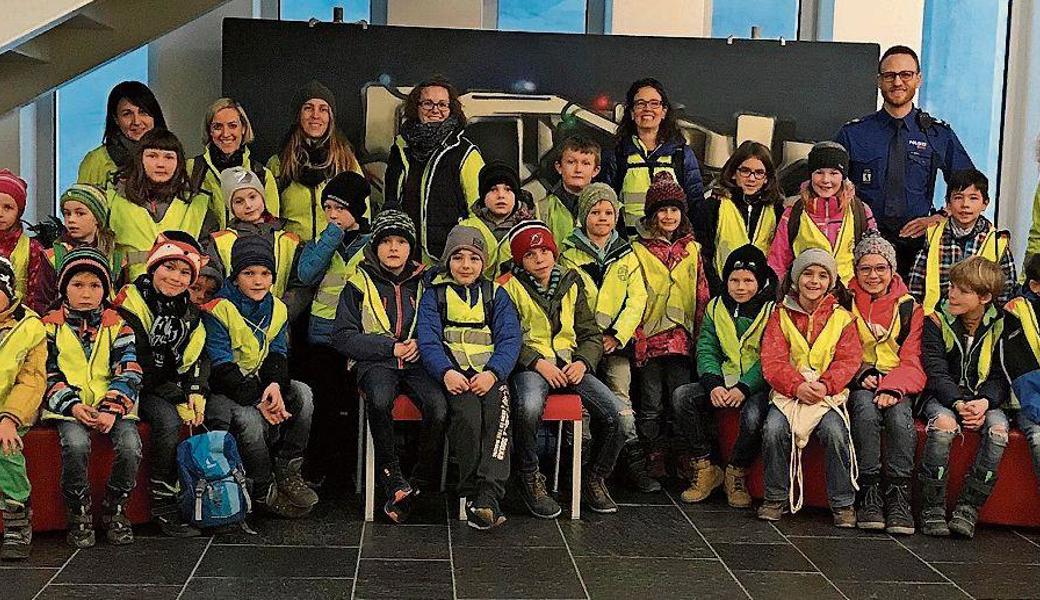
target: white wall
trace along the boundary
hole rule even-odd
[[[883,50],[897,44],[908,45],[920,54],[922,43],[924,12],[924,0],[823,0],[823,3],[831,2],[831,6],[821,8],[821,12],[829,12],[834,16],[831,24],[820,23],[821,31],[830,31],[830,38],[822,35],[820,39],[851,42],[869,42],[878,43]]]
[[[712,11],[712,0],[606,0],[611,3],[610,17],[611,15],[610,32],[614,34],[690,37],[709,37],[711,33]],[[722,2],[727,0],[716,0]]]
[[[0,23],[0,51],[29,36],[56,25],[74,11],[91,2],[93,0],[15,0],[0,2],[0,11],[4,15]]]

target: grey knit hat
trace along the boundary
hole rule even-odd
[[[486,267],[488,261],[487,250],[483,236],[476,228],[466,225],[459,224],[454,227],[447,236],[442,257],[442,266],[448,272],[451,256],[460,250],[468,250],[478,255]]]
[[[257,175],[253,172],[240,166],[224,169],[219,175],[221,190],[223,197],[229,208],[230,207],[234,193],[242,189],[254,189],[264,198],[266,206],[266,198],[264,186]]]
[[[828,291],[834,289],[838,280],[837,273],[837,265],[835,259],[828,251],[818,248],[811,248],[804,251],[796,257],[791,266],[791,279],[792,285],[796,285],[803,271],[810,266],[820,266],[826,269],[830,276],[830,282]]]
[[[893,271],[897,268],[896,254],[894,246],[881,236],[879,232],[872,230],[865,233],[862,239],[854,248],[854,259],[857,265],[861,258],[867,255],[874,254],[884,257]]]
[[[609,201],[615,210],[616,218],[620,212],[620,204],[616,193],[607,183],[595,182],[586,186],[579,195],[577,200],[578,216],[579,222],[582,228],[584,228],[588,215],[593,206],[602,201]]]

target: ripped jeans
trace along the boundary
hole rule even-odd
[[[1017,423],[1028,443],[1032,456],[1034,469],[1038,481],[1040,481],[1040,423],[1031,419],[1024,411],[1019,411],[1017,418]]]
[[[945,480],[947,474],[951,447],[956,436],[961,432],[960,417],[955,411],[942,405],[938,400],[930,397],[922,408],[921,415],[927,422],[927,436],[920,464],[923,474],[933,479]],[[998,466],[1008,442],[1009,420],[1001,409],[989,409],[985,415],[985,420],[979,431],[980,443],[972,468],[969,475],[983,482],[991,481],[996,475]],[[952,419],[955,424],[952,430],[941,430],[936,423],[944,418]]]

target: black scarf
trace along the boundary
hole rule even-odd
[[[402,127],[401,134],[407,143],[408,148],[414,159],[422,163],[427,162],[437,149],[441,147],[446,139],[459,128],[459,121],[456,116],[452,115],[440,122],[421,123],[417,120],[408,120]]]
[[[244,160],[244,154],[246,146],[243,144],[236,151],[229,155],[225,154],[212,144],[207,144],[207,151],[210,159],[218,174],[226,169],[234,167],[242,167]]]
[[[199,316],[191,302],[189,293],[185,292],[173,297],[165,296],[155,288],[150,273],[137,277],[134,284],[144,299],[153,316],[153,323],[148,335],[148,342],[151,349],[152,363],[157,370],[174,369],[178,366],[192,331],[199,321]]]
[[[315,187],[329,179],[329,168],[325,167],[319,168],[314,165],[323,165],[327,162],[329,155],[329,137],[318,141],[307,140],[302,147],[308,160],[301,167],[298,179],[301,184],[307,187]]]
[[[105,145],[107,152],[120,171],[128,168],[132,158],[137,153],[138,144],[121,133],[113,139],[106,140]]]

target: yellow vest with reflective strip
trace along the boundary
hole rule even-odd
[[[861,313],[857,305],[853,303],[852,312],[857,317],[856,322],[863,349],[863,364],[872,366],[883,374],[887,374],[899,365],[900,361],[899,353],[900,347],[898,339],[903,327],[910,327],[910,323],[902,324],[899,308],[905,302],[913,302],[913,298],[907,294],[898,299],[893,309],[892,320],[885,334],[879,337],[875,336],[865,318]]]
[[[779,311],[779,321],[780,327],[790,346],[790,355],[792,364],[800,370],[811,369],[820,375],[826,372],[833,358],[842,333],[847,325],[852,322],[855,318],[850,312],[839,306],[835,305],[833,312],[814,342],[811,348],[806,338],[798,329],[790,317],[787,309],[783,308]]]
[[[147,209],[135,204],[110,188],[109,195],[111,209],[108,226],[116,233],[116,247],[126,253],[129,280],[133,281],[144,272],[148,254],[161,232],[171,230],[183,231],[198,239],[208,210],[209,199],[207,194],[199,194],[194,196],[187,202],[177,199],[172,202],[161,220],[157,224]]]
[[[727,197],[719,197],[718,223],[715,244],[714,267],[721,278],[725,263],[730,253],[736,249],[748,244],[752,244],[768,255],[777,226],[776,212],[771,205],[763,207],[762,211],[754,232],[753,239],[749,237],[744,219],[733,200]]]
[[[269,355],[271,343],[285,325],[287,320],[287,308],[279,298],[274,297],[271,322],[264,328],[245,319],[236,306],[229,299],[221,298],[204,305],[203,308],[219,321],[228,331],[234,361],[244,376],[249,377],[256,373]],[[260,339],[256,338],[259,332]]]
[[[28,278],[28,268],[30,256],[30,237],[23,231],[20,235],[12,252],[9,258],[12,265],[15,276],[15,290],[19,298],[24,300],[26,298]]]
[[[484,239],[487,256],[487,260],[483,270],[483,275],[492,281],[501,275],[500,269],[501,265],[512,259],[508,235],[501,240],[497,240],[488,226],[479,217],[469,217],[460,221],[459,225],[472,227],[478,230]]]
[[[129,284],[123,288],[116,300],[116,304],[122,307],[133,314],[140,320],[145,331],[150,332],[154,321],[154,316],[135,284]],[[199,359],[204,348],[206,337],[204,327],[200,321],[191,332],[188,342],[182,354],[181,363],[178,367],[178,373],[186,373]]]
[[[854,275],[855,217],[855,211],[851,205],[845,209],[839,232],[833,247],[825,234],[809,215],[807,210],[801,210],[801,220],[796,239],[792,241],[792,250],[795,258],[809,248],[819,248],[827,251],[833,256],[837,264],[839,278],[843,284],[848,284]]]
[[[519,315],[523,338],[523,343],[532,348],[545,360],[555,363],[573,363],[573,354],[577,347],[575,327],[575,313],[578,296],[578,284],[575,282],[570,285],[562,300],[559,318],[559,330],[554,334],[554,328],[547,315],[541,307],[531,296],[518,278],[508,273],[501,281],[502,286],[510,296],[516,306]]]
[[[605,331],[613,328],[620,343],[626,345],[639,325],[645,308],[640,310],[638,317],[631,319],[621,319],[623,310],[633,303],[644,305],[647,301],[646,285],[639,259],[634,251],[626,254],[608,266],[603,277],[602,285],[598,289],[590,275],[581,266],[593,262],[593,258],[581,249],[571,246],[565,248],[560,257],[560,265],[574,271],[583,279],[590,307],[600,328]]]
[[[353,276],[363,258],[363,251],[359,249],[346,263],[338,252],[334,252],[329,265],[319,285],[311,306],[311,315],[328,320],[335,319],[340,296],[349,279]]]
[[[977,364],[977,380],[974,386],[970,385],[966,373],[969,360],[968,352],[963,347],[959,338],[948,322],[944,311],[936,311],[930,317],[940,325],[947,354],[956,346],[960,349],[962,363],[960,384],[975,393],[988,377],[991,369],[993,355],[998,341],[1003,331],[1003,320],[995,316],[995,310],[991,304],[983,317],[983,322],[996,319],[995,323],[986,331],[981,342],[982,346]]]
[[[941,241],[948,219],[943,220],[927,228],[928,252],[926,261],[925,284],[925,294],[923,306],[926,315],[932,314],[941,299],[940,273],[941,269]],[[976,255],[989,259],[998,264],[1006,249],[1010,240],[1010,233],[999,231],[992,225]]]
[[[694,321],[696,313],[698,266],[701,249],[696,241],[691,240],[686,247],[687,255],[671,270],[644,245],[638,242],[632,244],[641,267],[647,284],[648,299],[642,322],[643,331],[647,337],[678,327],[682,327],[692,334],[694,330]]]
[[[645,215],[645,201],[646,193],[651,184],[653,176],[660,172],[669,172],[677,183],[680,180],[672,163],[673,158],[671,154],[656,156],[650,159],[651,164],[647,165],[647,159],[637,151],[626,156],[627,168],[622,182],[620,198],[623,206],[626,224],[630,227]],[[645,147],[638,137],[633,136],[633,143],[647,155],[651,154]],[[679,164],[680,170],[684,166]]]
[[[17,377],[29,352],[46,339],[46,330],[39,317],[26,307],[24,307],[25,315],[10,329],[0,332],[0,398],[6,399],[14,386]]]
[[[736,324],[721,299],[717,297],[711,300],[705,309],[715,325],[715,331],[725,358],[721,367],[726,386],[734,386],[749,368],[760,360],[760,347],[766,324],[773,308],[773,302],[767,302],[760,308],[759,313],[742,335],[737,334]]]
[[[490,320],[490,315],[485,315],[482,293],[482,286],[477,286],[475,302],[471,304],[471,289],[466,287],[466,298],[461,297],[446,275],[440,274],[433,281],[434,286],[445,286],[446,316],[443,326],[444,341],[460,369],[482,372],[494,352],[494,347],[492,331],[487,324]],[[493,283],[492,289],[497,290],[499,286]]]
[[[1040,363],[1040,325],[1034,310],[1030,302],[1026,299],[1022,297],[1016,297],[1009,302],[1005,307],[1008,312],[1015,315],[1021,322],[1024,334],[1036,360]]]
[[[297,249],[300,243],[299,237],[289,231],[274,231],[274,237],[275,279],[271,291],[274,296],[281,298],[284,294],[291,276],[291,272]],[[230,275],[232,247],[240,236],[237,231],[229,229],[213,233],[212,237],[224,269],[224,277]]]
[[[359,290],[363,295],[360,313],[363,333],[378,335],[395,339],[399,339],[396,332],[392,331],[389,317],[383,304],[377,288],[368,273],[363,269],[357,268],[352,276],[348,279],[349,283]],[[416,323],[417,309],[411,323],[401,339],[413,339]],[[415,302],[417,308],[424,290],[420,284]]]
[[[578,221],[577,216],[572,214],[558,197],[551,193],[535,203],[536,218],[546,223],[558,244],[562,244],[570,235],[573,230],[582,226]]]

